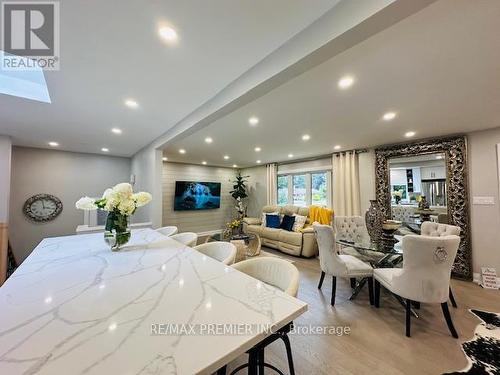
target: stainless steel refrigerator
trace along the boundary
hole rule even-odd
[[[446,179],[435,179],[433,180],[422,180],[421,186],[422,190],[422,193],[426,198],[430,206],[446,206],[446,194],[447,196],[446,187]]]

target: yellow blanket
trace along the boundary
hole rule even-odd
[[[311,223],[316,222],[314,221],[321,223],[319,224],[327,225],[331,223],[333,219],[333,211],[332,209],[316,206],[310,206],[309,209],[309,215],[310,221]]]

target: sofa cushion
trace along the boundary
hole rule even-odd
[[[299,215],[308,217],[309,215],[309,208],[307,207],[299,207],[297,211],[298,216]]]
[[[302,244],[302,233],[292,232],[291,232],[283,230],[279,233],[279,241],[283,243],[286,243],[297,246],[301,246]]]
[[[283,219],[281,223],[280,228],[286,231],[292,231],[295,220],[295,217],[293,216],[288,215],[284,215]]]
[[[290,205],[286,205],[281,208],[281,213],[285,215],[292,215],[298,212],[299,208],[296,206]]]
[[[262,210],[263,213],[272,213],[276,212],[280,213],[280,206],[268,205],[266,206],[264,206]]]
[[[280,228],[280,215],[270,214],[266,214],[266,227],[271,228]]]
[[[303,228],[306,223],[307,217],[296,214],[294,214],[295,218],[295,221],[293,227],[293,231],[296,232],[300,232]]]
[[[261,236],[271,240],[278,241],[279,239],[279,234],[284,230],[278,229],[265,227],[261,229]]]

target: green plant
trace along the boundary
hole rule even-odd
[[[246,184],[249,177],[250,176],[242,176],[240,171],[238,171],[235,182],[234,180],[233,183],[233,189],[230,193],[232,197],[236,200],[241,200],[248,197]]]

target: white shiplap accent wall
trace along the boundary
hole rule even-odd
[[[178,227],[180,232],[192,231],[198,233],[222,229],[235,213],[234,206],[234,201],[229,193],[232,189],[232,182],[235,178],[236,172],[233,168],[224,168],[203,166],[179,163],[163,162],[162,182],[163,194],[163,226],[174,225]],[[221,182],[221,207],[218,209],[193,211],[174,211],[175,181]]]

